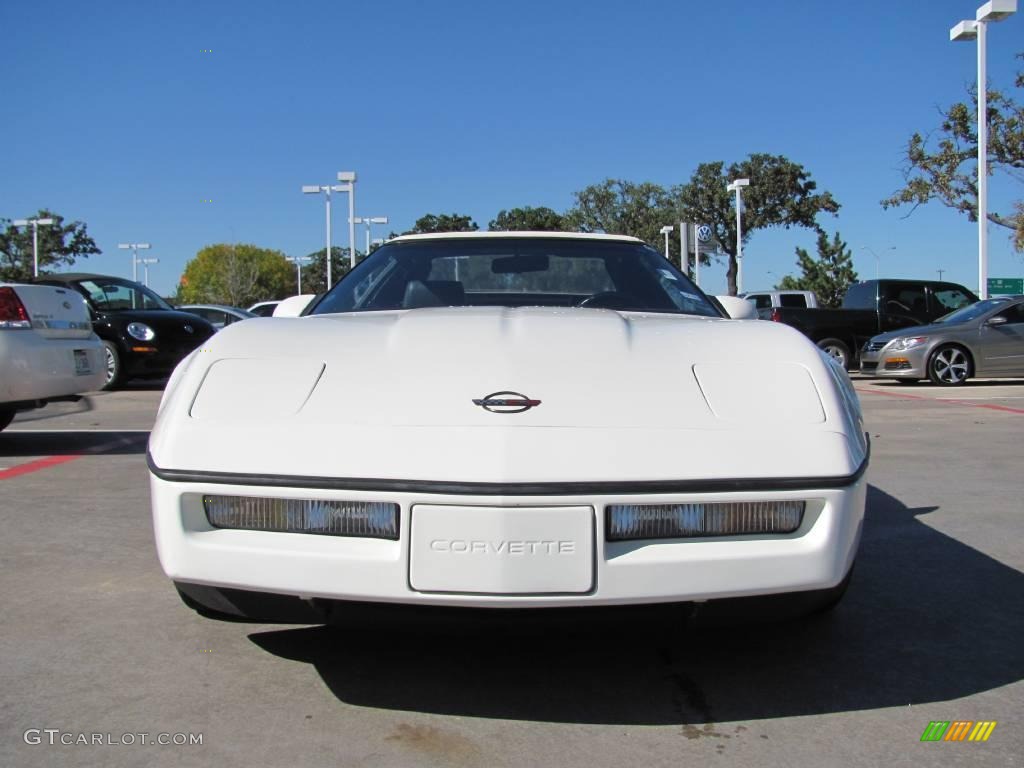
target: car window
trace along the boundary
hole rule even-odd
[[[935,302],[934,311],[938,314],[945,314],[951,311],[967,306],[976,300],[959,288],[949,287],[934,290],[932,294]]]
[[[872,282],[870,283],[859,283],[849,287],[842,303],[842,308],[870,309],[875,310],[875,291],[877,283]]]
[[[927,313],[926,297],[923,285],[905,285],[896,283],[884,286],[880,310],[888,314],[901,315],[907,315],[917,318],[924,318]]]
[[[170,306],[152,291],[140,284],[114,278],[80,279],[79,284],[95,307],[101,311],[148,310],[170,310]]]
[[[1006,298],[998,298],[982,300],[943,316],[936,321],[944,323],[958,323],[970,321],[978,318],[990,311],[996,306],[1005,303]]]
[[[395,241],[380,247],[347,275],[317,305],[311,314],[420,308],[434,306],[544,306],[567,307],[584,306],[632,311],[681,313],[720,317],[720,313],[691,281],[654,250],[643,244],[609,240],[504,237],[500,238],[462,238]]]
[[[1006,324],[1015,324],[1024,323],[1024,303],[1019,303],[1003,311],[996,314],[995,317],[1006,317]]]
[[[755,308],[762,309],[771,307],[771,299],[770,295],[764,294],[751,294],[746,297],[747,300],[754,303]]]
[[[799,308],[806,308],[806,297],[802,294],[780,294],[780,307]]]

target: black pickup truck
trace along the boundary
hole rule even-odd
[[[841,309],[776,307],[759,311],[759,317],[790,325],[802,332],[846,368],[856,368],[860,348],[872,337],[881,333],[907,327],[927,324],[956,309],[978,301],[976,294],[958,284],[938,281],[880,279],[864,281],[853,285],[847,290]]]

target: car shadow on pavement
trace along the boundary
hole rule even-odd
[[[87,430],[77,431],[63,431],[26,430],[0,432],[0,457],[39,457],[78,454],[99,454],[118,455],[145,454],[149,436],[149,430],[100,432]]]
[[[277,656],[313,665],[336,698],[351,705],[415,712],[564,723],[684,725],[697,736],[715,734],[711,723],[852,711],[952,700],[1019,681],[1024,674],[1023,574],[934,529],[920,518],[937,507],[911,509],[872,485],[860,555],[850,591],[833,614],[801,621],[712,628],[681,627],[664,613],[627,610],[578,620],[564,616],[525,621],[461,611],[457,618],[423,622],[415,611],[397,606],[370,620],[353,620],[335,627],[310,627],[254,632],[250,641]]]

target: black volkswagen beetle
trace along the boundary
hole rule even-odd
[[[83,273],[60,273],[37,278],[35,282],[74,288],[85,297],[92,317],[94,331],[103,342],[106,350],[107,374],[104,389],[113,389],[126,380],[134,378],[160,378],[168,375],[181,360],[216,332],[209,322],[195,315],[175,310],[153,291],[134,281],[117,277]]]

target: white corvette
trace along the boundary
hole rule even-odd
[[[469,233],[399,237],[375,251],[302,317],[257,319],[227,327],[181,363],[167,386],[149,447],[154,528],[160,562],[188,604],[206,614],[300,621],[319,621],[343,601],[519,608],[681,602],[798,592],[820,607],[839,600],[858,548],[864,510],[868,453],[858,402],[847,377],[798,332],[781,324],[729,319],[660,254],[634,238],[566,233]]]

